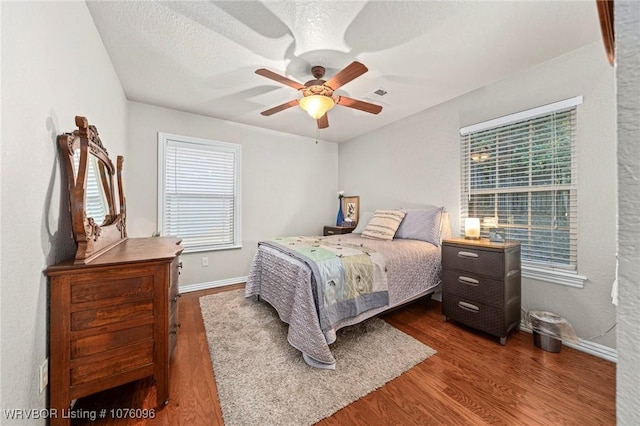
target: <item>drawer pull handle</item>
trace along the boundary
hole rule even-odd
[[[470,258],[478,258],[479,256],[477,253],[465,251],[459,251],[458,254],[459,257]]]
[[[477,280],[469,277],[463,276],[459,276],[458,281],[463,284],[474,286],[478,286],[480,282]]]
[[[332,231],[328,230],[330,231],[327,231],[328,236],[329,235],[332,235],[336,232]]]
[[[469,303],[461,301],[459,301],[458,304],[459,307],[470,312],[475,313],[479,312],[480,308],[479,307]]]

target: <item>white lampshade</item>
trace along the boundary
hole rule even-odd
[[[312,96],[307,96],[299,100],[299,104],[302,109],[306,111],[313,118],[317,120],[323,116],[326,112],[332,108],[335,104],[333,100],[330,96],[318,95],[310,95]]]
[[[465,218],[465,238],[470,239],[480,239],[480,218]]]

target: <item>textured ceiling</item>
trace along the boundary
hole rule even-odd
[[[179,2],[127,1],[88,1],[88,7],[129,100],[136,101],[329,141],[340,142],[371,131],[555,57],[599,40],[600,35],[595,0],[581,1],[468,1],[463,2],[445,1],[277,1],[201,1]],[[377,116],[338,105],[328,113],[330,127],[318,131],[314,120],[297,106],[265,118],[259,112],[301,96],[297,91],[255,74],[257,68],[266,68],[302,83],[312,79],[310,68],[314,65],[325,66],[327,79],[354,60],[364,63],[370,69],[367,73],[340,88],[336,93],[382,105],[384,110]],[[382,98],[374,93],[378,88],[388,91]]]

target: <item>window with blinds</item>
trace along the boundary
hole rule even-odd
[[[186,252],[207,251],[240,247],[240,177],[241,145],[160,133],[158,137],[159,145],[159,222],[161,235],[173,235],[182,238],[182,244]]]
[[[498,217],[498,227],[505,229],[507,238],[521,241],[523,266],[568,271],[577,271],[577,196],[576,107],[583,99],[578,97],[461,129],[461,218],[472,217],[484,218],[489,217]],[[481,227],[481,236],[488,237],[489,229]]]

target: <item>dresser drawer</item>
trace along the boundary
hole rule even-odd
[[[181,267],[181,263],[178,257],[170,264],[170,279],[169,283],[170,291],[170,297],[174,296],[178,292],[179,278],[179,274],[180,274],[179,270]]]
[[[70,317],[70,321],[71,331],[77,331],[91,328],[102,327],[113,324],[115,325],[125,322],[139,324],[153,323],[154,319],[154,305],[152,300],[143,300],[138,302],[128,303],[123,303],[115,305],[96,308],[72,313]]]
[[[153,367],[154,359],[154,344],[153,340],[147,340],[133,345],[117,349],[105,354],[98,354],[91,357],[81,358],[70,362],[70,382],[71,386],[76,386],[85,383],[124,374],[137,369],[148,367]]]
[[[168,335],[169,351],[169,357],[172,358],[176,346],[178,333],[179,333],[180,324],[178,318],[177,312],[174,312],[170,314],[168,326],[169,337]]]
[[[122,329],[105,333],[94,334],[71,340],[71,360],[75,359],[115,350],[124,347],[136,344],[143,341],[149,340],[153,340],[153,323]]]
[[[442,299],[442,311],[444,316],[481,331],[500,337],[506,336],[507,332],[505,321],[505,313],[504,309],[498,308],[457,296],[453,294],[443,293]]]
[[[499,280],[495,280],[478,275],[457,270],[443,269],[442,281],[447,292],[471,300],[476,301],[500,308],[504,305],[504,282]]]
[[[497,251],[480,249],[473,247],[468,247],[443,244],[442,263],[443,268],[464,271],[498,279],[502,279],[504,275],[504,257],[503,252]]]
[[[152,267],[141,267],[135,269],[123,271],[112,268],[95,271],[88,271],[85,273],[80,273],[70,277],[71,303],[75,304],[97,302],[103,302],[109,299],[125,299],[129,297],[146,297],[151,298],[154,290],[154,283],[155,269]]]

